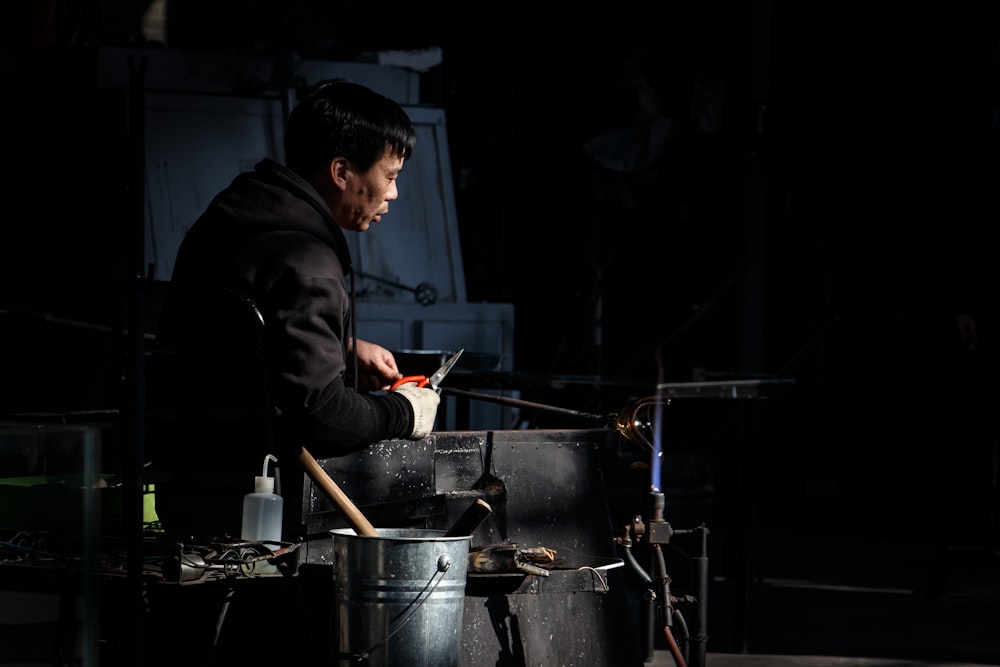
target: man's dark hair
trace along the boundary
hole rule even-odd
[[[284,137],[285,161],[287,167],[307,180],[327,166],[334,157],[346,157],[361,171],[366,172],[388,152],[394,156],[408,159],[412,154],[416,136],[411,120],[398,103],[362,85],[342,80],[334,80],[319,84],[314,91],[295,106],[289,116]]]

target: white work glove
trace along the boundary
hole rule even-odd
[[[408,438],[416,440],[424,438],[431,432],[436,418],[437,409],[440,402],[440,395],[432,389],[426,388],[418,388],[413,382],[401,386],[393,391],[405,397],[411,405],[414,415],[414,429]]]

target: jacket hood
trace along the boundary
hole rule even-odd
[[[332,248],[340,260],[346,275],[353,270],[348,243],[342,229],[338,226],[329,209],[311,184],[287,168],[266,157],[254,166],[254,170],[242,173],[235,178],[228,189],[220,194],[216,204],[221,212],[232,214],[230,219],[238,219],[243,229],[254,229],[260,233],[276,231],[297,231],[307,233],[320,239]]]

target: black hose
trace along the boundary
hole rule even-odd
[[[622,545],[626,559],[632,568],[645,584],[652,584],[652,578],[641,566],[632,554],[631,547],[626,545]]]

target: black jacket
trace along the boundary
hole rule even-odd
[[[286,483],[301,480],[301,470],[288,464],[302,444],[318,459],[354,452],[380,440],[407,437],[413,429],[413,412],[407,400],[395,393],[361,393],[347,387],[347,340],[350,334],[351,304],[347,281],[351,271],[351,259],[345,236],[314,188],[292,171],[266,158],[250,172],[242,173],[214,199],[182,239],[170,284],[221,287],[243,294],[255,303],[263,317],[263,346],[270,398],[274,408],[279,461]],[[260,448],[220,443],[217,432],[209,442],[192,443],[205,470],[255,470],[261,474]],[[157,338],[182,329],[208,328],[194,309],[176,305],[163,310]],[[239,394],[244,379],[229,372],[210,391]],[[159,458],[175,468],[180,451],[161,454]],[[285,498],[286,504],[297,504],[298,498]],[[241,483],[252,488],[252,476]],[[202,366],[216,365],[211,359]]]
[[[241,174],[217,196],[183,238],[171,280],[185,283],[219,285],[239,290],[251,298],[263,313],[273,400],[285,423],[294,424],[295,432],[313,447],[315,456],[322,457],[349,452],[386,438],[404,437],[412,431],[413,415],[408,403],[401,396],[360,394],[344,387],[351,306],[346,280],[351,270],[351,259],[345,236],[313,187],[294,173],[267,158],[256,165],[254,171]]]

